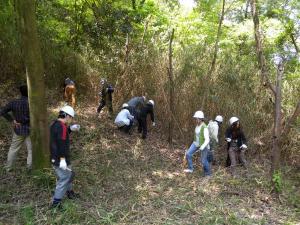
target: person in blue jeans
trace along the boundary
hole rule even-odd
[[[201,162],[203,166],[204,176],[210,176],[211,172],[210,165],[208,161],[209,141],[209,132],[207,126],[204,122],[204,113],[201,111],[196,111],[193,117],[196,119],[196,124],[194,140],[190,147],[186,153],[186,157],[188,165],[188,169],[185,169],[184,172],[188,173],[192,173],[194,169],[193,166],[192,157],[195,152],[199,150],[200,150],[201,156]]]

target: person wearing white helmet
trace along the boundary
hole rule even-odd
[[[235,117],[231,117],[229,121],[230,125],[227,129],[225,135],[225,139],[228,144],[227,148],[228,154],[228,159],[230,159],[230,161],[227,160],[227,164],[229,164],[231,169],[232,174],[235,175],[235,168],[237,164],[237,159],[236,161],[237,157],[244,167],[248,166],[247,165],[247,163],[245,159],[245,152],[247,148],[245,136],[240,124],[239,118]]]
[[[99,114],[103,108],[107,105],[110,115],[111,117],[113,113],[112,100],[112,94],[114,91],[114,89],[112,85],[108,83],[106,79],[101,79],[100,84],[102,87],[101,93],[100,91],[99,94],[101,96],[101,100],[99,105],[97,109],[97,114]]]
[[[152,125],[155,126],[154,113],[154,101],[150,99],[144,107],[143,105],[139,111],[137,111],[138,130],[139,133],[142,133],[142,138],[145,139],[146,139],[147,135],[147,116],[149,113],[152,121]]]
[[[219,133],[219,129],[223,121],[223,117],[221,115],[217,115],[215,118],[215,120],[210,120],[208,124],[209,135],[210,137],[210,142],[209,147],[210,145],[209,156],[209,162],[211,163],[215,162],[214,157],[214,152],[218,143],[219,143],[219,138],[218,140]]]
[[[133,123],[134,116],[130,114],[129,110],[128,109],[129,105],[126,103],[125,102],[122,106],[122,109],[118,114],[114,122],[121,131],[122,129],[125,133],[129,133],[130,135],[130,131]]]
[[[194,169],[193,166],[192,157],[195,152],[199,149],[200,149],[201,155],[201,162],[203,166],[204,176],[210,176],[211,172],[210,165],[208,161],[209,133],[208,129],[205,123],[204,122],[204,113],[201,111],[196,111],[193,117],[194,117],[196,121],[196,125],[194,139],[193,143],[191,145],[186,153],[186,157],[188,165],[188,169],[185,169],[184,172],[188,173],[192,173]]]
[[[72,181],[74,177],[74,173],[71,169],[70,154],[70,146],[69,133],[73,131],[79,131],[80,127],[78,124],[70,125],[75,115],[74,109],[68,105],[61,108],[59,112],[58,118],[51,124],[50,131],[50,158],[57,177],[57,181],[52,203],[51,208],[61,207],[61,201],[66,193],[69,199],[73,199],[79,196],[73,190],[72,185]]]

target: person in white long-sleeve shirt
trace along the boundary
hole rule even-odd
[[[215,162],[214,157],[214,152],[218,143],[219,143],[219,138],[218,140],[219,133],[219,129],[223,121],[223,117],[221,115],[217,115],[215,119],[216,120],[210,120],[208,124],[209,135],[210,139],[209,147],[210,147],[208,159],[209,162],[211,163]]]
[[[194,140],[190,147],[186,153],[186,157],[188,165],[188,169],[185,169],[184,172],[188,173],[192,173],[194,169],[193,166],[192,157],[195,152],[199,149],[200,149],[201,155],[201,162],[203,166],[204,174],[204,176],[210,176],[211,172],[210,165],[208,161],[209,141],[209,132],[207,127],[205,123],[204,122],[204,113],[201,111],[196,111],[193,117],[196,119],[196,124]]]
[[[134,117],[135,116],[131,115],[128,109],[129,105],[126,103],[125,102],[122,106],[122,109],[118,114],[116,118],[114,123],[115,123],[120,130],[122,130],[127,133],[130,133],[130,130],[132,126]]]

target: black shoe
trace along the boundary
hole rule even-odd
[[[58,202],[54,202],[50,205],[49,210],[57,209],[58,210],[62,210],[63,208],[61,202],[56,203]]]
[[[71,191],[67,191],[67,197],[70,199],[77,199],[81,196],[77,193],[75,193],[72,189]]]

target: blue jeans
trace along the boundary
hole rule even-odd
[[[206,176],[211,175],[210,165],[208,161],[208,151],[209,151],[207,147],[203,150],[199,152],[201,152],[201,162],[203,166],[204,175]],[[188,168],[192,170],[194,169],[193,166],[192,157],[195,152],[199,149],[194,143],[192,143],[186,154],[186,156],[188,164]]]
[[[55,171],[57,178],[56,187],[54,195],[54,199],[62,199],[66,192],[72,190],[72,181],[74,173],[73,171],[68,170],[64,170],[58,167],[59,166],[54,166]]]

